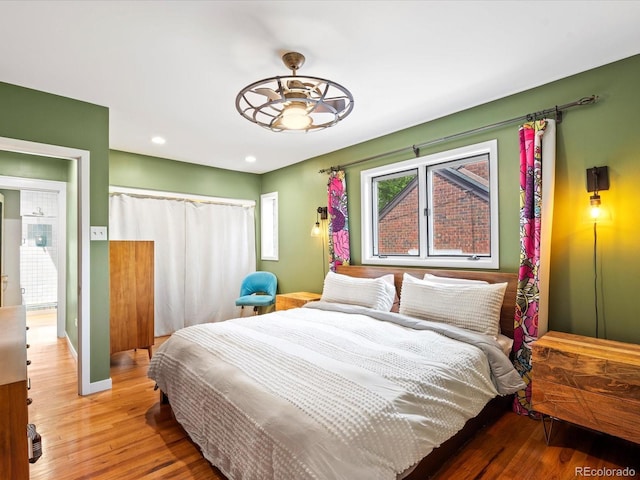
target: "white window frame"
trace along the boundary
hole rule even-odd
[[[279,261],[278,212],[278,192],[272,192],[270,193],[262,194],[260,198],[261,238],[261,260]]]
[[[498,158],[497,139],[454,149],[366,170],[361,172],[361,194],[362,264],[409,266],[463,268],[468,269],[499,269],[499,263]],[[377,206],[373,204],[373,188],[375,178],[411,169],[418,169],[418,179],[419,211],[424,212],[427,207],[427,168],[432,166],[484,154],[489,154],[489,189],[491,226],[490,255],[481,257],[459,257],[427,255],[429,238],[429,218],[424,215],[419,215],[420,254],[415,256],[399,255],[390,255],[382,256],[374,255],[374,221],[377,217],[376,212]]]

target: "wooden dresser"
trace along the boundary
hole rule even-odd
[[[111,353],[142,348],[147,349],[151,358],[154,341],[154,241],[109,241],[110,289],[110,329]]]
[[[640,444],[640,345],[550,331],[532,344],[532,407],[537,412]]]
[[[27,435],[28,414],[27,389],[26,321],[24,305],[0,308],[0,456],[0,480],[23,480],[29,478],[29,459]]]
[[[276,310],[285,310],[293,308],[298,308],[307,303],[311,301],[316,301],[320,299],[321,295],[316,293],[306,292],[292,292],[294,293],[280,294],[276,295]]]

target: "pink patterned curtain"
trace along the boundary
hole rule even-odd
[[[335,271],[337,265],[345,264],[349,264],[350,260],[349,233],[345,173],[342,169],[336,171],[332,170],[330,173],[328,184],[329,244],[329,266],[331,271]]]
[[[515,413],[529,415],[531,411],[531,343],[538,338],[538,322],[540,291],[539,286],[541,233],[542,191],[542,137],[548,124],[544,119],[524,124],[519,128],[520,145],[520,262],[514,328],[514,365],[520,374],[527,387],[516,394],[513,407]]]

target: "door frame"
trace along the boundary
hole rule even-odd
[[[78,394],[86,395],[111,388],[110,379],[92,384],[90,380],[90,248],[90,151],[4,137],[0,137],[0,150],[48,157],[69,159],[77,162],[78,195],[76,199],[78,215],[78,336]]]

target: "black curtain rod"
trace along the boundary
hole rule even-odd
[[[432,140],[416,145],[382,153],[342,165],[327,168],[319,170],[319,174],[331,171],[336,171],[348,167],[392,155],[408,151],[412,151],[418,158],[420,148],[455,139],[461,137],[500,127],[518,122],[531,121],[544,118],[552,114],[559,124],[562,120],[562,114],[564,110],[574,107],[595,104],[599,97],[595,95],[582,98],[576,101],[537,112],[510,119],[469,130]]]

